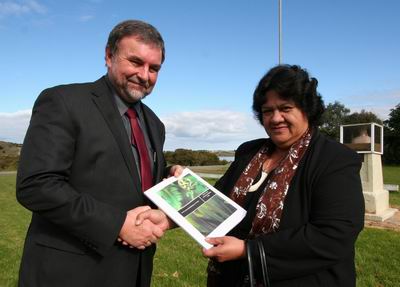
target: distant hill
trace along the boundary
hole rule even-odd
[[[17,168],[19,160],[20,151],[22,146],[21,144],[12,143],[1,141],[0,142],[0,171],[8,171],[17,170]]]

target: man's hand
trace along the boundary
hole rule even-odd
[[[158,209],[148,209],[138,214],[136,221],[136,225],[139,225],[148,220],[150,221],[157,226],[162,230],[165,231],[168,229],[170,229],[176,225],[168,218],[164,212]]]
[[[229,236],[223,236],[225,237],[206,238],[206,241],[215,246],[209,249],[203,249],[203,255],[210,258],[215,258],[219,262],[234,260],[245,257],[246,253],[245,248],[245,244],[244,240],[241,240],[235,237]]]
[[[134,209],[128,211],[125,221],[121,229],[118,240],[124,245],[128,245],[131,247],[135,247],[139,249],[143,249],[158,241],[158,239],[162,237],[165,229],[161,228],[162,224],[159,226],[153,223],[149,220],[142,220],[141,224],[139,225],[136,224],[138,214],[152,209],[148,206],[141,206]]]

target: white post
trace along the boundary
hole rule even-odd
[[[389,192],[384,189],[383,182],[381,155],[374,153],[364,153],[364,159],[360,173],[362,181],[362,185],[364,198],[365,202],[365,218],[368,220],[379,221],[383,221],[393,216],[397,210],[389,207]]]
[[[365,219],[373,221],[383,221],[393,216],[398,210],[390,207],[389,204],[389,192],[384,188],[383,179],[383,173],[381,157],[383,150],[383,126],[373,123],[364,123],[360,124],[356,124],[340,125],[340,142],[348,146],[358,152],[363,158],[360,174],[365,204]],[[380,146],[380,150],[375,150],[377,137],[379,137]],[[367,126],[370,131],[370,136],[369,136],[361,131],[367,131]],[[357,128],[358,133],[354,134],[354,128]],[[377,129],[378,126],[380,131],[377,135]]]

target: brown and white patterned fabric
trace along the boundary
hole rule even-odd
[[[276,231],[279,226],[281,216],[284,205],[284,201],[292,179],[300,161],[308,147],[312,136],[311,130],[307,130],[302,137],[291,146],[287,155],[271,173],[267,179],[268,181],[258,201],[256,209],[256,214],[252,223],[252,228],[250,232],[250,237],[263,233],[270,233]],[[265,145],[257,152],[244,170],[230,193],[230,197],[242,207],[246,196],[250,188],[253,184],[255,179],[260,172],[265,161],[270,157],[269,146]]]

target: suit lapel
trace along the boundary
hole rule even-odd
[[[162,148],[163,140],[161,137],[162,135],[162,131],[160,131],[158,127],[159,125],[153,115],[149,110],[149,109],[146,105],[142,104],[144,117],[146,122],[147,127],[147,131],[152,145],[155,151],[154,157],[155,167],[156,168],[155,175],[156,182],[162,179],[164,171],[163,163],[160,159],[161,156],[163,156],[163,152]]]
[[[133,156],[128,138],[115,102],[112,97],[112,90],[108,85],[104,76],[96,82],[94,84],[95,87],[93,91],[93,101],[100,111],[114,137],[121,152],[123,158],[128,169],[135,186],[137,191],[141,191],[140,182],[139,176],[135,166],[135,160]]]

